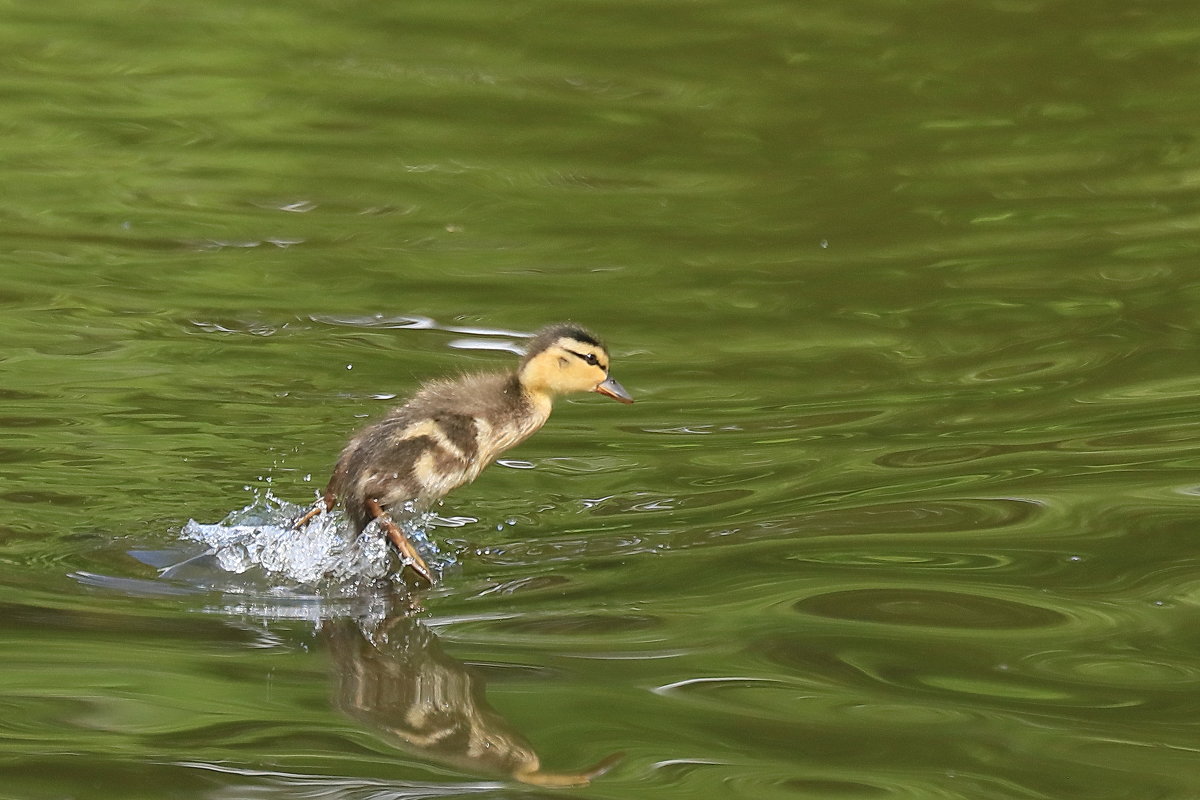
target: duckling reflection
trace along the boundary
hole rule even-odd
[[[338,688],[336,702],[345,713],[383,734],[387,741],[409,752],[473,772],[506,775],[524,783],[546,787],[584,786],[619,762],[621,754],[613,754],[592,767],[576,772],[556,773],[543,770],[539,758],[528,741],[486,702],[484,680],[442,650],[434,634],[409,616],[398,614],[365,629],[352,619],[340,619],[328,623],[324,631],[334,659]]]

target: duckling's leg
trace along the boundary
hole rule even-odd
[[[307,512],[294,523],[292,527],[293,530],[299,530],[306,526],[312,519],[322,513],[327,513],[332,510],[336,502],[336,498],[333,494],[326,492],[323,497],[321,502],[325,508],[322,508],[320,503]]]
[[[414,546],[386,512],[375,499],[367,499],[366,504],[367,508],[373,517],[379,520],[386,532],[389,539],[395,546],[410,567],[424,580],[431,585],[434,581],[429,567]]]

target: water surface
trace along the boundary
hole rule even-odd
[[[11,797],[378,797],[1189,798],[1200,792],[1198,760],[1200,433],[1196,351],[1199,11],[1184,2],[742,3],[293,3],[270,7],[220,0],[200,6],[44,3],[6,8],[0,32],[0,186],[0,782]],[[594,327],[611,342],[615,374],[639,399],[631,408],[584,396],[563,401],[544,431],[447,500],[429,534],[453,563],[436,589],[414,595],[387,580],[299,582],[202,558],[185,571],[160,571],[198,554],[181,532],[268,501],[311,502],[347,434],[432,375],[511,366],[521,334],[566,317]],[[586,787],[540,788],[513,776],[581,774],[596,765],[612,767]]]

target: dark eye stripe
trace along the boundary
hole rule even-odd
[[[586,354],[582,354],[572,350],[567,349],[567,352],[579,358],[589,365],[599,365],[599,361],[595,354],[590,353]]]

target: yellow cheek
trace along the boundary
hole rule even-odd
[[[597,368],[583,365],[564,372],[562,379],[562,389],[566,391],[590,391],[605,378],[603,371]]]

